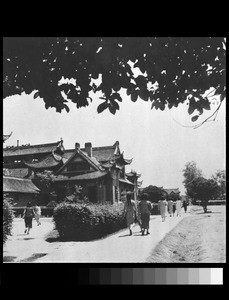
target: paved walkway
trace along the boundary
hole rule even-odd
[[[151,216],[150,225],[150,235],[142,236],[138,224],[133,229],[133,235],[129,237],[129,230],[125,229],[99,240],[88,242],[46,242],[45,239],[48,233],[53,229],[54,225],[51,218],[41,218],[42,226],[37,226],[35,220],[29,235],[24,234],[24,220],[15,217],[12,234],[3,249],[4,262],[75,262],[79,263],[88,262],[109,262],[145,262],[152,250],[163,237],[169,232],[185,217],[190,213],[183,213],[181,217],[167,217],[165,222],[161,222],[161,217],[158,215]]]

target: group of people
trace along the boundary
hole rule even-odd
[[[141,229],[142,235],[146,234],[150,234],[149,229],[149,225],[151,210],[153,208],[153,204],[148,200],[148,196],[146,193],[142,193],[140,201],[135,201],[131,199],[132,195],[131,191],[126,193],[126,201],[124,205],[124,214],[126,218],[127,226],[129,229],[129,234],[132,235],[132,228],[134,223],[138,223]],[[167,211],[171,217],[177,214],[177,216],[181,216],[181,210],[183,206],[185,213],[187,212],[187,202],[185,201],[182,202],[180,199],[174,201],[170,199],[167,202],[166,198],[158,201],[160,213],[161,214],[162,222],[164,222],[166,217]]]
[[[171,217],[175,215],[175,211],[176,213],[176,215],[181,217],[181,210],[183,206],[185,213],[187,212],[187,203],[184,199],[183,204],[182,201],[179,199],[178,199],[175,201],[174,201],[171,199],[168,200],[168,201],[165,199],[163,199],[159,201],[159,208],[163,223],[165,220],[167,210],[170,216]]]
[[[30,230],[32,227],[32,221],[34,217],[37,223],[37,226],[41,225],[40,219],[41,215],[41,208],[40,208],[37,203],[33,208],[31,202],[28,202],[26,207],[23,212],[22,217],[23,219],[24,217],[25,225],[25,229],[24,233],[25,233],[29,234]]]
[[[150,234],[149,229],[149,224],[152,205],[151,204],[147,199],[147,194],[143,194],[140,201],[139,201],[137,205],[136,205],[135,201],[131,199],[132,194],[131,192],[127,192],[127,197],[126,201],[124,205],[124,214],[126,218],[127,226],[129,229],[129,234],[132,235],[132,227],[136,221],[139,224],[142,235],[146,234]]]

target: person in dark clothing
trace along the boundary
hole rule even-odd
[[[183,205],[185,213],[187,212],[187,203],[184,199],[183,204]]]
[[[32,207],[31,202],[28,202],[26,207],[23,213],[22,218],[24,218],[25,222],[25,229],[24,233],[30,234],[29,233],[30,229],[32,228],[32,220],[35,215],[34,211]]]
[[[141,200],[139,204],[139,210],[141,218],[141,226],[142,234],[143,236],[146,229],[147,233],[146,231],[147,236],[149,233],[150,235],[149,230],[149,226],[151,210],[152,207],[150,202],[146,199],[148,199],[148,195],[145,193],[144,193],[141,198]]]
[[[176,202],[174,200],[173,207],[173,217],[176,211]]]

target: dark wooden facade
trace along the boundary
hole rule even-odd
[[[131,164],[132,159],[125,159],[120,150],[118,140],[113,146],[97,147],[92,147],[91,143],[85,143],[85,148],[81,148],[77,142],[74,149],[64,149],[62,140],[55,143],[36,145],[31,146],[27,145],[15,147],[7,147],[3,149],[3,166],[11,176],[15,176],[16,173],[21,175],[18,177],[33,179],[35,173],[47,170],[52,170],[56,177],[54,184],[58,199],[61,199],[73,191],[76,184],[82,186],[82,192],[83,196],[87,196],[91,202],[105,202],[114,203],[121,200],[121,193],[128,191],[132,191],[136,200],[138,187],[137,179],[140,174],[125,173],[125,166]]]

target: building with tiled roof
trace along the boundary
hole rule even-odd
[[[131,164],[132,159],[126,159],[120,150],[118,140],[112,146],[92,147],[92,143],[86,143],[83,149],[79,144],[75,143],[75,149],[65,149],[63,145],[63,140],[54,143],[34,145],[25,145],[14,147],[7,147],[3,149],[4,168],[9,168],[10,172],[9,176],[13,176],[17,173],[24,178],[29,175],[39,173],[45,170],[52,170],[56,177],[55,186],[57,195],[63,198],[66,194],[66,186],[73,192],[75,184],[83,186],[83,194],[89,198],[92,202],[103,201],[107,201],[113,203],[119,201],[121,192],[125,190],[130,190],[137,195],[137,188],[138,186],[136,178],[140,177],[139,173],[134,177],[130,174],[126,174],[125,170],[125,166]]]
[[[180,193],[179,188],[171,188],[167,189],[164,189],[164,190],[166,193],[167,198],[171,198],[175,199],[179,198]]]
[[[33,204],[35,204],[36,199],[35,197],[40,191],[33,183],[30,179],[11,177],[13,176],[3,176],[3,193],[8,195],[13,201],[14,207],[21,206],[19,207],[26,206],[28,201],[29,201]]]

